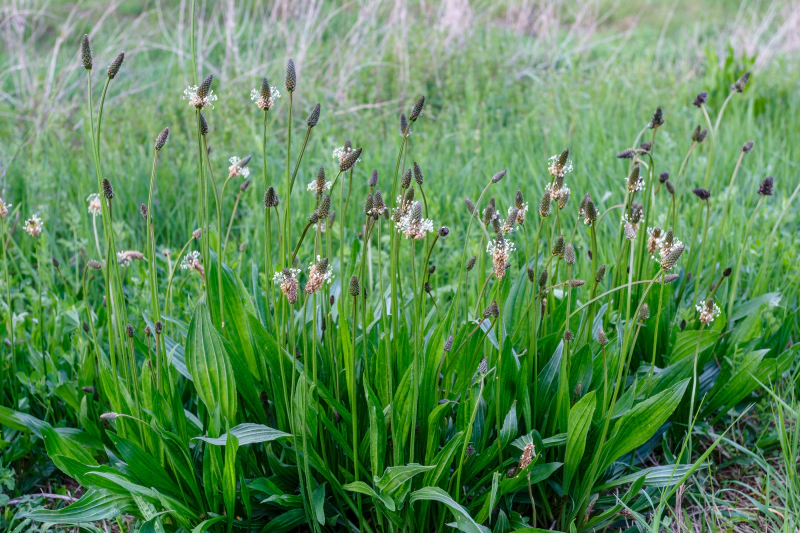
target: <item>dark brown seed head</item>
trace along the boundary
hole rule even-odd
[[[315,127],[319,121],[321,109],[321,104],[317,103],[308,117],[306,121],[308,127],[311,128]]]
[[[405,135],[407,130],[409,126],[409,124],[405,114],[401,112],[400,117],[400,131],[401,135]]]
[[[449,227],[445,226],[441,226],[443,227],[440,227],[438,233],[439,237],[444,238],[448,236],[450,232]]]
[[[691,137],[692,141],[697,142],[699,137],[701,133],[701,126],[697,125]]]
[[[286,67],[285,86],[288,92],[293,92],[296,87],[296,77],[295,66],[293,60],[289,59]]]
[[[488,366],[488,361],[486,357],[483,357],[479,364],[478,371],[478,373],[483,374],[488,374],[489,369]]]
[[[102,182],[102,190],[103,194],[106,199],[110,200],[114,197],[114,193],[113,188],[110,182],[107,178],[104,178]]]
[[[131,324],[127,324],[126,329],[126,333],[129,338],[133,338],[134,334],[134,329],[132,325]]]
[[[670,181],[666,181],[665,183],[665,187],[667,190],[669,194],[673,195],[675,194],[675,190],[673,185]]]
[[[664,276],[664,284],[668,284],[673,282],[679,278],[679,274],[668,274]]]
[[[317,210],[318,215],[320,219],[327,219],[330,213],[331,203],[331,198],[329,194],[326,194],[323,198]]]
[[[375,189],[374,198],[374,207],[379,210],[385,210],[385,203],[380,190],[379,189]]]
[[[606,274],[607,265],[603,264],[602,263],[595,273],[595,280],[598,284],[599,283],[603,280]]]
[[[160,151],[168,141],[170,133],[169,127],[165,127],[158,135],[155,142],[155,150]],[[202,113],[200,116],[202,117]],[[201,123],[202,125],[202,120]]]
[[[311,214],[308,219],[310,224],[316,224],[320,219],[319,215],[317,210],[314,210]]]
[[[401,179],[401,187],[405,189],[409,187],[411,183],[412,173],[411,169],[408,169],[403,175]]]
[[[422,219],[422,204],[418,201],[414,201],[411,207],[411,220],[416,223],[420,222]]]
[[[565,342],[569,342],[573,340],[574,340],[574,336],[573,332],[569,329],[566,329],[563,334],[563,339]]]
[[[349,285],[349,292],[351,296],[358,296],[360,293],[360,284],[357,276],[353,275],[351,278]]]
[[[424,108],[425,98],[424,96],[421,96],[416,102],[412,108],[409,117],[410,122],[415,122],[419,117]]]
[[[543,269],[539,277],[538,284],[541,289],[542,289],[546,286],[548,278],[548,273],[546,269]]]
[[[518,189],[515,195],[515,207],[518,209],[523,209],[524,207],[524,197],[522,192]]]
[[[476,256],[473,256],[467,260],[466,265],[466,269],[469,273],[474,267],[476,262]]]
[[[263,77],[260,89],[260,97],[265,100],[269,100],[271,97],[271,88],[267,78]]]
[[[320,166],[317,171],[315,179],[315,183],[317,192],[320,193],[325,190],[326,182],[326,177],[324,167]]]
[[[703,142],[707,136],[708,130],[706,129],[704,129],[698,134],[697,139],[698,144]]]
[[[359,159],[362,152],[362,148],[358,148],[350,152],[345,157],[340,164],[340,171],[344,172],[352,168],[356,163]]]
[[[572,279],[565,282],[568,287],[576,288],[585,285],[586,281],[581,279]]]
[[[155,334],[160,336],[163,331],[163,324],[161,321],[157,321],[155,324]]]
[[[707,101],[708,97],[708,91],[703,91],[696,96],[693,102],[693,105],[699,108],[700,107],[704,105]]]
[[[203,80],[198,88],[197,93],[197,98],[203,99],[207,97],[210,91],[213,80],[213,75],[209,75]]]
[[[652,149],[652,143],[650,142],[644,142],[640,144],[639,148],[641,151],[648,152]]]
[[[507,172],[507,170],[505,169],[498,172],[492,177],[491,182],[493,183],[497,183],[502,180],[505,176]]]
[[[706,189],[700,188],[694,188],[692,191],[697,197],[704,201],[709,199],[710,197],[710,193],[711,192]]]
[[[484,318],[491,318],[489,317],[495,318],[499,316],[499,307],[496,301],[494,299],[486,309],[485,309],[483,314]]]
[[[759,186],[758,190],[758,194],[764,196],[771,196],[773,193],[774,183],[774,179],[771,175],[762,181]]]
[[[663,112],[661,107],[659,105],[653,115],[650,125],[651,128],[656,128],[664,124]]]
[[[432,288],[429,282],[425,282],[424,287],[425,292],[429,294],[431,292]]]
[[[378,183],[378,173],[377,169],[375,169],[370,176],[369,180],[368,181],[368,186],[372,188],[376,187]]]
[[[428,269],[428,274],[429,276],[433,274],[436,270],[436,266],[434,265],[430,265]]]
[[[113,80],[118,73],[123,63],[124,59],[124,52],[121,52],[112,62],[109,67],[107,73],[109,78]]]
[[[643,216],[643,204],[634,202],[630,206],[629,214],[630,222],[633,224],[638,224],[642,220]]]
[[[663,184],[664,183],[668,181],[669,177],[669,172],[662,172],[659,176],[659,182]]]
[[[140,206],[140,212],[142,216],[146,221],[148,217],[148,208],[146,204],[142,203]]]
[[[528,277],[529,282],[533,283],[535,280],[535,271],[533,267],[529,265],[528,265],[526,269],[527,279]]]
[[[268,209],[273,207],[277,207],[279,203],[279,199],[274,188],[270,186],[265,193],[264,202],[264,206]]]
[[[403,202],[405,204],[409,204],[413,202],[415,198],[415,189],[412,185],[406,192]]]
[[[728,277],[732,274],[732,270],[731,267],[728,267],[724,269],[722,273],[723,277]]]
[[[95,270],[99,270],[103,267],[102,266],[101,262],[96,260],[89,260],[87,263],[87,267],[90,269]]]
[[[413,172],[414,178],[417,184],[422,185],[424,180],[424,176],[418,163],[415,161],[413,164]]]
[[[616,157],[620,159],[631,159],[635,156],[636,152],[636,150],[631,148],[628,148],[618,153]]]
[[[364,214],[369,215],[371,215],[372,210],[374,205],[373,194],[369,193],[365,201],[364,206]]]
[[[148,325],[147,325],[144,330],[145,337],[149,338],[152,334],[152,330],[150,326]]]
[[[661,268],[665,271],[669,271],[675,265],[682,254],[685,248],[683,244],[679,244],[673,248],[670,252],[664,259],[661,264]]]
[[[559,156],[556,163],[558,167],[563,169],[566,165],[568,161],[570,152],[569,148],[566,148]]]
[[[743,145],[742,150],[744,153],[748,153],[751,151],[754,146],[754,141],[750,140],[752,141],[748,141]]]
[[[750,72],[748,71],[739,78],[735,83],[730,86],[731,89],[739,93],[743,92],[750,78]]]
[[[556,239],[552,247],[551,252],[553,256],[563,257],[565,250],[565,244],[563,236],[559,235]]]
[[[93,64],[93,56],[91,47],[88,35],[84,34],[81,40],[81,46],[80,44],[82,64],[86,70],[92,70]]]
[[[493,218],[491,221],[493,231],[497,234],[501,234],[502,228],[498,218]]]
[[[551,212],[551,196],[549,191],[545,191],[539,206],[539,213],[541,218],[546,218]]]

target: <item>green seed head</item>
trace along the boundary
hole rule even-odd
[[[114,79],[118,73],[123,63],[124,59],[124,52],[121,52],[112,62],[109,67],[107,73],[109,79]]]
[[[292,92],[296,89],[296,77],[295,66],[293,60],[289,58],[286,69],[285,84],[287,91]]]
[[[80,47],[81,49],[81,57],[83,65],[86,70],[92,70],[93,64],[93,56],[91,47],[88,35],[85,34],[82,38]]]

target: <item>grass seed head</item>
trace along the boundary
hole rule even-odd
[[[728,267],[724,269],[722,273],[723,277],[730,277],[731,273],[732,275],[732,271],[731,267]]]
[[[478,373],[484,375],[488,374],[489,370],[488,365],[488,359],[485,357],[483,357],[480,362],[478,368]],[[474,453],[474,449],[473,447],[473,452],[471,453]]]
[[[262,99],[267,100],[271,98],[271,87],[266,76],[262,80],[259,92],[259,95]]]
[[[539,209],[539,213],[541,218],[545,218],[550,215],[551,211],[551,197],[550,192],[546,190],[544,194],[540,203]]]
[[[742,148],[742,152],[746,154],[750,152],[753,149],[754,145],[754,141],[750,140],[745,143]]]
[[[559,235],[556,239],[552,247],[551,252],[553,256],[557,256],[563,258],[565,250],[565,242],[563,236]]]
[[[507,170],[505,169],[498,172],[491,178],[491,182],[493,183],[497,183],[502,180],[505,176],[507,172]]]
[[[450,232],[450,231],[449,227],[445,226],[441,226],[439,229],[438,233],[439,237],[444,238],[448,236]]]
[[[667,190],[669,194],[674,196],[675,192],[674,186],[673,185],[670,181],[666,181],[665,183],[665,187]]]
[[[701,107],[707,102],[708,96],[708,91],[703,91],[697,95],[693,101],[693,105],[697,107]]]
[[[707,129],[702,129],[704,130],[700,131],[698,135],[696,140],[698,144],[703,143],[706,137],[707,137],[708,131]]]
[[[644,142],[640,144],[639,149],[640,150],[644,152],[650,152],[652,148],[652,143],[650,142]]]
[[[635,239],[636,235],[636,229],[634,225],[629,222],[626,222],[624,226],[624,234],[626,239],[631,240],[631,241]]]
[[[639,312],[638,319],[643,322],[647,320],[650,316],[650,312],[649,307],[647,303],[643,303],[641,307]]]
[[[599,283],[603,280],[606,274],[607,266],[606,264],[602,264],[597,270],[594,277],[596,282]]]
[[[517,209],[521,209],[525,208],[524,196],[523,195],[522,191],[518,189],[515,195],[515,204],[514,204]]]
[[[471,271],[474,267],[476,262],[476,256],[472,256],[467,260],[466,265],[466,270],[467,272]]]
[[[134,334],[134,330],[133,326],[129,323],[126,327],[126,333],[129,338],[133,338]]]
[[[700,188],[694,188],[692,191],[698,198],[704,201],[708,200],[710,197],[710,191],[706,189]]]
[[[475,215],[476,211],[476,207],[475,205],[469,197],[465,197],[465,202],[467,209],[468,214],[473,215]]]
[[[416,183],[422,186],[424,179],[424,175],[420,167],[416,161],[413,164],[413,173]]]
[[[484,318],[495,318],[499,316],[499,307],[496,301],[492,299],[492,301],[486,309],[485,309],[483,314]]]
[[[663,112],[661,107],[659,105],[653,115],[650,125],[651,128],[656,128],[664,124]]]
[[[125,54],[122,51],[112,62],[109,66],[107,73],[109,79],[114,79],[118,73],[123,63]]]
[[[265,208],[269,209],[270,208],[277,207],[279,203],[279,199],[275,190],[273,187],[269,187],[265,194],[264,200],[264,204]]]
[[[148,325],[147,325],[144,330],[145,337],[149,339],[152,335],[152,330],[150,326]]]
[[[679,276],[680,275],[672,273],[674,274],[668,274],[664,276],[664,280],[663,283],[665,284],[669,284],[673,282],[679,278]]]
[[[88,35],[84,34],[81,40],[80,48],[81,52],[81,58],[83,66],[87,70],[92,70],[93,66],[93,56],[91,47]]]
[[[96,260],[89,260],[86,265],[88,269],[95,270],[100,270],[102,269],[102,265],[100,261]]]
[[[454,338],[452,334],[450,334],[445,341],[444,346],[443,348],[444,352],[450,352],[452,348],[453,344]]]
[[[546,269],[543,269],[539,277],[538,284],[540,288],[540,289],[544,289],[547,283],[548,277],[548,273]]]
[[[324,219],[328,218],[330,214],[331,202],[331,198],[329,194],[326,194],[323,198],[317,210],[318,215],[320,219]]]
[[[412,185],[407,191],[405,195],[403,200],[403,204],[407,204],[410,205],[414,202],[415,198],[415,189]]]
[[[663,184],[669,180],[669,172],[662,172],[659,176],[659,182]]]
[[[209,75],[202,81],[197,90],[197,97],[202,100],[209,96],[213,79],[213,75]]]
[[[364,214],[368,216],[370,216],[372,213],[373,208],[374,204],[373,195],[369,192],[365,201],[364,206]]]
[[[533,267],[532,266],[528,265],[526,269],[527,277],[529,281],[529,282],[533,283],[535,280],[535,271]]]
[[[692,141],[697,142],[701,132],[701,126],[697,125],[691,136]]]
[[[773,195],[774,179],[771,175],[762,181],[759,186],[758,190],[758,194],[764,196],[769,196]]]
[[[574,336],[573,332],[569,329],[566,329],[563,334],[563,340],[566,342],[570,342],[574,340]]]
[[[426,293],[430,294],[432,289],[432,288],[429,282],[425,282],[424,285],[424,289]]]
[[[353,275],[350,280],[349,287],[349,292],[351,296],[355,297],[360,294],[360,284],[358,279],[356,275]]]
[[[749,81],[751,73],[748,71],[739,78],[735,83],[730,86],[731,89],[741,94],[745,89],[746,86]]]
[[[412,108],[409,117],[410,122],[415,122],[419,117],[423,110],[425,101],[425,96],[421,96],[416,102]]]
[[[286,68],[285,83],[285,87],[289,92],[293,92],[296,87],[296,75],[295,66],[293,60],[289,58]]]
[[[582,286],[586,284],[585,280],[579,279],[577,279],[567,280],[566,285],[573,288],[577,288]]]
[[[352,168],[358,161],[362,152],[362,148],[358,148],[347,153],[347,154],[340,163],[340,171],[344,172]]]
[[[619,153],[615,156],[619,159],[631,159],[635,156],[636,152],[636,150],[631,148],[627,148]]]
[[[401,113],[400,116],[399,124],[400,132],[401,136],[406,136],[407,131],[409,126],[409,123],[405,114],[406,113]]]
[[[598,333],[597,339],[598,345],[599,343],[601,347],[604,347],[609,344],[609,341],[603,329],[601,328]]]
[[[401,186],[403,189],[407,189],[409,187],[411,183],[412,173],[411,169],[408,169],[403,175],[401,179]]]
[[[571,265],[575,265],[576,258],[575,251],[573,245],[570,243],[566,245],[564,253],[564,259],[566,264]]]
[[[378,183],[378,172],[376,168],[371,174],[369,179],[368,182],[368,186],[372,188],[376,187]]]
[[[309,115],[306,121],[308,128],[312,128],[316,126],[319,120],[321,111],[321,106],[318,102]]]
[[[170,135],[170,131],[168,127],[167,127],[158,134],[154,146],[156,151],[160,151],[168,141]],[[202,117],[202,113],[200,116]],[[200,122],[202,123],[204,120]]]
[[[666,273],[673,268],[679,259],[683,252],[685,248],[682,243],[673,247],[672,249],[661,262],[661,267]]]
[[[110,182],[107,178],[104,178],[102,182],[102,188],[103,196],[108,200],[113,199],[114,195],[114,191],[112,186]]]
[[[557,203],[559,210],[563,210],[567,204],[569,200],[570,196],[570,189],[566,188],[563,188],[559,196]]]
[[[143,218],[146,220],[148,219],[148,208],[146,204],[142,203],[140,206],[140,212]]]

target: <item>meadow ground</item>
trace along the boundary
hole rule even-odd
[[[643,531],[795,531],[799,528],[797,342],[800,125],[800,6],[795,2],[472,1],[414,2],[197,2],[192,51],[192,2],[49,2],[6,0],[0,7],[0,189],[3,241],[0,478],[0,530],[37,531],[58,523],[128,531],[293,530],[433,531],[452,521],[462,531],[637,529]],[[395,205],[402,174],[419,162],[404,229],[414,228],[413,205],[450,234],[409,245],[388,220],[363,212],[373,168],[388,208]],[[279,266],[304,268],[327,255],[334,281],[291,307],[286,276],[271,281]],[[686,247],[672,284],[644,285],[668,271],[654,261],[670,228]],[[198,120],[183,91],[211,74],[216,100],[202,111],[209,130],[199,151]],[[285,432],[259,436],[237,449],[227,431],[249,421]],[[526,222],[510,231],[493,231],[488,196],[498,208],[500,226],[514,207],[529,206]],[[93,144],[106,68],[123,49],[126,57],[103,102],[102,130]],[[328,192],[336,218],[325,233],[314,228],[297,244]],[[80,44],[84,33],[91,39],[94,65],[91,118]],[[254,105],[265,76],[282,93],[267,114]],[[331,153],[347,141],[364,150],[352,172]],[[87,212],[101,176],[113,184],[113,200],[98,198],[98,215]],[[166,126],[170,131],[151,186],[153,143]],[[398,115],[409,115],[420,94],[425,108],[405,136]],[[551,159],[567,147],[572,171],[559,177]],[[116,261],[109,251],[144,251],[144,260]],[[89,495],[71,518],[57,512],[79,495]],[[517,243],[513,253],[498,266],[498,240]],[[274,186],[281,203],[271,211],[262,203],[268,186]],[[321,164],[335,186],[312,191]],[[35,213],[45,230],[33,239],[24,231]],[[289,213],[284,212],[290,170],[297,172]],[[540,200],[549,186],[552,213],[541,218]],[[322,109],[312,134],[305,121],[317,102]],[[663,232],[655,250],[646,250],[651,226]],[[396,290],[401,296],[401,323],[389,311]],[[296,89],[287,91],[288,58],[295,64]],[[369,291],[351,300],[352,275]],[[704,305],[721,308],[713,321],[701,320]],[[106,411],[144,420],[145,428],[118,416],[99,418]],[[585,193],[597,212],[585,226]],[[489,179],[504,168],[508,172],[482,196]],[[731,88],[746,71],[753,73],[740,92]],[[204,258],[197,268],[185,259],[192,249]],[[611,340],[608,351],[596,342],[602,328]],[[134,461],[157,473],[154,480],[130,465]],[[630,243],[622,214],[639,234]],[[644,192],[638,192],[633,168],[644,177]],[[550,282],[536,285],[551,261]],[[225,447],[192,440],[204,434]],[[88,261],[111,258],[94,272]],[[464,197],[479,204],[474,218]],[[219,254],[231,270],[217,268]]]

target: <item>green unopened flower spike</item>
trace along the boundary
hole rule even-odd
[[[540,288],[541,289],[542,289],[546,286],[548,278],[548,273],[546,269],[543,269],[539,277],[538,284]]]
[[[606,274],[606,273],[607,266],[603,263],[597,270],[595,274],[595,280],[598,284],[599,283],[603,280]]]
[[[465,198],[465,202],[467,209],[468,213],[471,215],[475,215],[476,211],[476,207],[475,205],[470,198],[466,197]]]
[[[118,73],[123,63],[125,54],[124,52],[121,52],[112,62],[109,67],[107,73],[109,79],[114,79]]]
[[[317,210],[320,219],[327,219],[330,213],[331,203],[331,198],[329,194],[326,194],[323,198]]]
[[[565,242],[563,236],[559,235],[556,239],[555,243],[553,244],[551,252],[553,256],[564,257],[565,249]]]
[[[406,136],[407,130],[408,132],[409,123],[404,113],[400,113],[400,132],[401,136]]]
[[[374,204],[373,196],[370,192],[365,200],[364,209],[364,214],[369,216],[370,215],[371,215]]]
[[[466,268],[467,272],[471,271],[474,267],[476,262],[476,256],[473,256],[467,260],[466,264]]]
[[[505,169],[498,172],[492,177],[491,182],[493,183],[497,183],[502,180],[505,176],[507,172],[507,170]]]
[[[200,85],[197,90],[197,97],[202,100],[206,98],[210,94],[211,87],[213,80],[213,75],[209,75],[204,79]]]
[[[404,190],[405,189],[409,187],[411,183],[412,173],[411,169],[408,169],[403,175],[401,179],[401,186]]]
[[[86,70],[92,70],[93,66],[93,56],[91,47],[88,35],[84,34],[81,40],[81,46],[80,44],[82,64]]]
[[[541,218],[545,218],[550,215],[551,211],[551,196],[549,191],[545,191],[539,206],[539,213]]]
[[[685,248],[683,244],[678,244],[672,249],[662,261],[661,264],[662,270],[667,271],[671,270],[677,262],[683,252]]]

